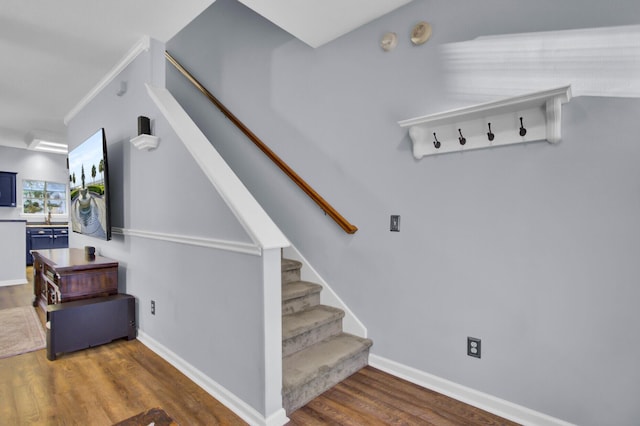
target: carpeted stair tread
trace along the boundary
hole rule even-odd
[[[301,280],[302,263],[296,260],[282,258],[282,355],[283,379],[282,402],[287,414],[291,413],[367,365],[371,340],[344,333],[342,323],[345,314],[343,310],[320,304],[321,285]]]
[[[284,272],[301,268],[302,264],[301,262],[291,259],[289,259],[283,258],[281,262],[281,271]]]
[[[322,286],[318,284],[304,281],[298,281],[294,282],[288,283],[282,288],[282,301],[284,302],[309,295],[309,294],[318,293],[322,290]]]
[[[324,341],[286,357],[283,360],[283,393],[288,393],[334,369],[355,356],[371,347],[372,341],[369,339],[362,338],[345,333],[341,333]]]
[[[318,305],[309,309],[291,314],[282,316],[282,336],[283,340],[289,339],[296,336],[334,321],[341,320],[344,316],[344,311],[328,306],[322,305]]]

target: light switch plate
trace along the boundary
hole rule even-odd
[[[400,230],[400,215],[391,215],[390,220],[390,231],[393,232],[399,232]]]

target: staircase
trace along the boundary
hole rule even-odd
[[[320,293],[322,286],[300,280],[301,262],[282,258],[282,328],[283,350],[283,405],[288,415],[289,414],[368,364],[368,353],[373,341],[342,332],[342,319],[345,315],[342,310],[320,304]]]

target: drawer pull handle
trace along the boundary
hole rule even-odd
[[[37,234],[43,235],[41,234],[45,234],[45,231],[41,230],[37,232],[39,233]]]

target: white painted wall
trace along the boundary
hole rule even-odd
[[[26,250],[26,241],[25,237],[26,231],[25,226],[26,222],[18,220],[0,220],[0,287],[27,283],[25,271],[25,266],[26,260],[25,256]]]
[[[0,219],[23,219],[32,222],[41,222],[45,219],[44,215],[36,215],[22,216],[22,179],[46,180],[63,183],[67,183],[69,178],[66,166],[66,156],[50,154],[3,146],[0,146],[0,170],[5,171],[16,172],[17,202],[17,207],[13,208],[5,207],[0,207]],[[66,222],[68,217],[53,217],[54,221]]]
[[[557,145],[535,144],[432,157],[417,161],[412,157],[409,137],[396,121],[461,106],[448,91],[439,46],[485,35],[637,24],[640,20],[640,3],[634,0],[591,1],[417,0],[315,51],[235,1],[219,0],[168,43],[168,50],[298,173],[360,230],[353,236],[345,234],[175,71],[168,70],[167,85],[295,246],[363,322],[378,356],[573,423],[584,425],[633,425],[639,417],[640,371],[638,360],[640,325],[636,318],[639,298],[640,214],[637,121],[640,111],[639,99],[576,98],[563,107],[563,140]],[[431,40],[418,48],[410,44],[408,33],[418,20],[428,20],[434,28]],[[466,356],[466,336],[482,337],[483,356],[480,360]],[[387,54],[380,49],[379,40],[386,31],[398,32],[399,46]],[[401,214],[401,233],[388,232],[390,214]]]

